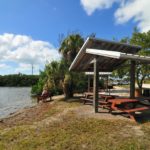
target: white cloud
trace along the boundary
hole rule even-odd
[[[31,64],[33,64],[36,66],[38,66],[39,70],[45,64],[48,59],[49,63],[50,61],[59,59],[60,57],[59,53],[58,52],[54,46],[48,42],[38,40],[34,40],[30,37],[25,35],[17,35],[6,33],[2,35],[0,35],[0,62],[4,64],[9,61],[10,62],[16,63],[20,66],[16,69],[17,68],[13,69],[19,72],[23,71],[23,69],[26,71],[28,66],[31,70]],[[20,69],[21,71],[18,70]]]
[[[118,3],[118,8],[116,9],[114,14],[115,18],[117,24],[123,24],[127,22],[132,19],[136,22],[138,27],[141,30],[139,31],[145,32],[149,30],[150,30],[150,7],[149,9],[150,4],[150,0],[80,0],[83,7],[89,16],[90,15],[96,10],[99,10],[108,8],[112,7],[113,3]]]
[[[4,63],[0,64],[0,69],[6,69],[10,68],[10,66],[6,64],[2,64]]]
[[[116,22],[120,24],[122,24],[130,20],[130,19],[134,19],[134,21],[138,22],[138,27],[142,32],[150,30],[150,7],[149,9],[150,4],[150,0],[129,0],[127,1],[119,7],[115,13]]]
[[[121,1],[119,0],[80,0],[83,7],[87,14],[90,15],[96,10],[106,9],[111,7],[114,2]]]

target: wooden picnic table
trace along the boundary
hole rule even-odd
[[[87,102],[93,102],[93,92],[86,92],[84,93],[85,97],[81,98],[83,100],[84,104]],[[113,99],[117,96],[113,95],[108,95],[99,93],[99,104],[102,100],[103,99],[106,103],[108,99]]]
[[[88,97],[93,96],[93,92],[86,92],[84,93],[85,97],[86,98],[90,98]]]
[[[104,98],[106,100],[111,99],[116,97],[116,95],[111,95],[98,93],[98,94],[100,98]],[[85,98],[88,98],[93,96],[93,92],[85,92],[84,95],[85,93]]]
[[[139,100],[135,99],[123,98],[116,98],[118,97],[114,95],[110,95],[100,94],[99,92],[99,97],[100,97],[98,102],[99,104],[99,108],[104,108],[109,110],[109,112],[116,111],[121,111],[128,114],[131,119],[135,121],[136,121],[135,118],[135,113],[141,111],[147,110],[150,109],[150,107],[149,106],[145,106],[141,104]],[[83,100],[84,104],[87,102],[93,103],[93,93],[91,92],[84,92],[85,96],[84,98],[80,98]]]
[[[135,112],[140,111],[142,111],[150,109],[150,107],[146,106],[137,107],[136,108],[137,104],[141,104],[139,100],[135,99],[112,99],[108,100],[108,103],[110,103],[110,107],[111,111],[114,110],[118,111],[118,110],[129,114],[129,116],[132,120],[136,121],[134,116]]]
[[[107,102],[108,100],[113,99],[117,97],[116,95],[110,95],[100,94],[101,98],[105,99],[103,100]]]
[[[136,103],[140,101],[136,99],[122,98],[114,98],[116,99],[111,99],[107,101],[113,104],[111,105],[117,105],[125,103]]]
[[[99,93],[99,108],[104,108],[109,110],[109,112],[116,111],[121,111],[128,114],[131,119],[135,121],[136,121],[135,118],[135,113],[141,111],[147,110],[150,109],[150,107],[149,106],[145,106],[141,104],[139,100],[135,99],[123,98],[117,98],[117,96],[115,95],[108,95]],[[80,98],[83,100],[84,104],[87,102],[93,103],[93,93],[91,92],[84,92],[85,96],[84,98]]]

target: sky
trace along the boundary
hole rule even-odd
[[[0,75],[21,73],[28,74],[32,74],[32,65],[34,68],[34,74],[38,74],[39,70],[43,70],[45,63],[54,60],[59,60],[61,56],[58,52],[59,44],[59,39],[60,35],[67,35],[68,33],[77,32],[81,33],[82,36],[87,37],[92,33],[95,33],[97,38],[108,39],[110,40],[114,38],[118,40],[124,37],[131,37],[134,27],[137,27],[140,32],[147,32],[150,28],[150,0],[0,0]]]

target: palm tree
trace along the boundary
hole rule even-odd
[[[72,34],[68,36],[61,42],[61,44],[59,50],[60,54],[61,53],[63,57],[63,62],[67,67],[67,69],[65,71],[63,83],[63,88],[64,94],[66,98],[69,98],[73,96],[74,82],[74,73],[69,72],[68,69],[71,63],[74,59],[79,51],[84,42],[84,40],[81,36],[80,34]]]
[[[54,93],[53,92],[55,93],[55,90],[56,92],[59,88],[60,90],[60,84],[61,76],[60,72],[61,74],[60,62],[56,61],[52,61],[52,62],[46,65],[45,69],[47,80],[46,78],[46,83],[45,87],[46,86],[51,90],[53,90],[50,92]]]
[[[61,45],[59,49],[59,51],[62,55],[65,60],[69,61],[69,65],[71,63],[79,51],[84,42],[84,40],[81,36],[80,34],[72,34],[70,35],[64,39],[61,43]]]

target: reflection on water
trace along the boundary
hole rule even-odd
[[[36,101],[30,97],[30,94],[31,88],[27,87],[0,87],[0,118],[6,117],[7,116],[11,113],[12,113],[18,110],[19,109],[29,106],[32,106],[36,104]]]

